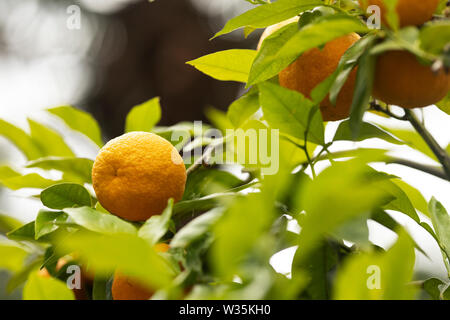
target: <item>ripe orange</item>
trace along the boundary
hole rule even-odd
[[[410,26],[411,25],[421,25],[431,19],[439,4],[439,0],[398,0],[396,7],[396,10],[399,20],[400,27]],[[386,7],[383,0],[366,0],[366,5],[364,0],[359,0],[360,5],[365,11],[369,5],[376,5],[380,7],[381,11],[381,18],[383,23],[386,24],[386,19],[385,15],[387,11]]]
[[[289,89],[298,91],[309,98],[312,90],[335,71],[342,56],[348,48],[361,38],[357,33],[352,33],[328,42],[323,49],[315,48],[309,50],[304,53],[287,68],[280,72],[279,77],[280,85]],[[320,104],[320,108],[322,115],[323,121],[334,121],[346,118],[349,114],[352,102],[356,77],[356,67],[350,74],[347,80],[343,86],[337,98],[336,105],[333,105],[327,96]],[[293,22],[298,18],[292,19],[267,28],[261,38],[258,47],[259,48],[265,38],[288,23]]]
[[[145,221],[152,215],[161,214],[171,197],[178,202],[183,196],[186,179],[186,172],[183,160],[176,149],[168,141],[157,135],[145,132],[131,132],[123,135],[108,142],[100,151],[95,160],[92,172],[93,187],[102,206],[110,212],[122,218],[132,221]]]
[[[114,278],[111,290],[112,290],[112,295],[114,300],[146,300],[150,299],[154,292],[150,289],[143,286],[137,281],[120,273],[119,271],[115,271]],[[157,252],[167,252],[169,248],[168,244],[161,243],[154,246]]]
[[[407,108],[425,107],[438,102],[446,96],[450,89],[450,74],[445,72],[443,68],[436,73],[432,71],[430,66],[422,65],[413,54],[407,51],[388,51],[383,53],[377,58],[373,94],[374,97],[387,103]]]

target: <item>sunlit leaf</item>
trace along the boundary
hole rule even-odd
[[[61,135],[55,131],[33,120],[27,119],[30,127],[30,134],[33,140],[45,156],[71,157],[75,156],[74,155],[71,149],[67,145]]]
[[[443,205],[439,202],[433,197],[429,204],[429,210],[432,222],[441,248],[446,254],[448,259],[450,260],[450,216],[447,212]]]
[[[151,132],[154,126],[160,121],[161,115],[161,109],[159,97],[156,97],[144,103],[134,107],[129,113],[126,118],[125,131],[127,132],[136,131],[140,131]]]
[[[228,109],[227,116],[234,127],[238,128],[254,114],[255,114],[260,107],[259,100],[259,94],[257,90],[251,90],[245,94],[241,97],[233,102]]]
[[[353,256],[346,261],[344,265],[338,272],[334,293],[334,298],[340,300],[409,300],[415,297],[416,288],[407,283],[412,280],[415,260],[414,246],[412,241],[405,231],[400,231],[398,239],[394,246],[385,253],[365,253]]]
[[[37,147],[33,139],[25,132],[21,129],[1,119],[0,120],[0,135],[3,136],[12,142],[25,156],[29,160],[37,159],[44,155],[42,151]]]
[[[186,62],[204,73],[216,79],[224,81],[230,81],[247,82],[250,69],[256,54],[256,50],[238,49],[232,49],[228,50],[216,52],[188,62]]]
[[[138,236],[148,241],[151,245],[155,245],[168,231],[173,209],[173,203],[174,203],[173,199],[169,199],[168,204],[164,211],[163,211],[161,215],[155,215],[149,218],[139,230],[138,232]]]
[[[123,220],[116,216],[99,212],[89,207],[82,207],[80,208],[65,208],[63,211],[69,215],[71,219],[73,219],[75,223],[89,230],[107,235],[116,234],[137,234],[136,228],[130,223]]]
[[[324,139],[324,131],[322,119],[318,108],[308,99],[301,94],[295,91],[289,90],[277,85],[269,83],[264,83],[259,86],[260,90],[260,100],[264,115],[265,120],[269,123],[271,127],[280,129],[280,131],[302,140],[305,140],[305,134],[307,133],[307,140],[319,144],[323,143]]]
[[[31,162],[27,164],[26,168],[40,168],[46,170],[57,170],[67,174],[76,179],[81,183],[91,183],[92,181],[91,173],[92,173],[93,160],[84,158],[68,158],[49,157],[45,158],[42,158]]]
[[[100,128],[97,122],[92,115],[88,113],[70,106],[62,106],[54,108],[48,109],[47,111],[55,115],[63,120],[67,126],[74,130],[79,132],[86,136],[96,144],[97,146],[102,147],[103,145]]]
[[[36,173],[32,173],[23,175],[6,166],[2,166],[0,169],[0,184],[12,190],[16,190],[26,188],[32,188],[43,189],[56,184],[62,182],[45,178]]]
[[[22,248],[11,243],[0,241],[0,257],[2,257],[0,260],[0,269],[5,269],[14,272],[18,271],[22,267],[24,263],[24,259],[25,259],[28,253]]]
[[[403,144],[403,142],[398,139],[394,136],[375,125],[366,122],[362,122],[361,125],[359,135],[356,139],[358,141],[362,141],[368,139],[374,138],[378,138],[394,144]],[[349,120],[345,120],[339,124],[338,128],[333,139],[334,141],[345,140],[353,140],[352,132],[351,132]]]
[[[59,228],[58,223],[60,222],[64,223],[67,219],[68,215],[61,212],[48,211],[44,210],[40,210],[36,218],[35,223],[35,238],[36,240],[43,236],[52,232]]]
[[[54,278],[41,276],[36,272],[31,273],[25,286],[23,290],[23,300],[74,300],[74,294],[72,290],[68,288],[67,284],[61,281]]]
[[[242,14],[228,21],[224,28],[213,37],[217,37],[243,27],[263,28],[295,16],[306,10],[308,10],[322,4],[322,2],[318,0],[280,0],[273,3],[257,7]]]

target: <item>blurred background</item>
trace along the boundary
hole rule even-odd
[[[231,82],[220,82],[206,76],[189,66],[185,62],[216,51],[234,48],[255,48],[258,40],[258,31],[245,40],[241,32],[209,41],[228,19],[250,8],[251,4],[243,0],[157,0],[151,3],[147,0],[0,0],[0,117],[25,129],[27,117],[58,126],[41,111],[46,108],[69,104],[90,112],[100,122],[105,140],[122,134],[126,115],[132,107],[159,95],[163,109],[162,125],[171,125],[181,121],[205,120],[204,109],[209,106],[224,110],[243,90],[242,85]],[[433,194],[450,210],[450,183],[420,172],[395,165],[380,165],[376,168],[398,175],[423,192],[428,201]],[[34,219],[40,203],[25,199],[26,193],[11,192],[0,187],[0,212],[14,216],[25,221]],[[422,231],[399,216],[398,220],[413,229],[419,243],[430,243],[425,249],[430,258],[418,255],[417,269],[421,272],[439,277],[446,276],[438,246]],[[430,130],[444,147],[450,142],[449,117],[434,106],[423,111]],[[21,154],[0,136],[0,163],[21,163],[25,161]],[[371,228],[371,238],[378,245],[387,246],[396,239],[388,230],[379,230],[374,224]],[[79,144],[76,155],[94,158],[97,150],[94,146],[87,146],[67,133],[68,144]],[[396,155],[430,164],[430,159],[405,147],[396,147]],[[276,257],[278,271],[288,274],[293,250],[287,250]],[[73,4],[80,8],[80,28],[70,29],[66,23],[74,12]],[[364,147],[379,147],[380,141],[369,140]],[[341,143],[336,148],[353,147],[353,143]],[[332,124],[326,129],[331,136],[336,125]],[[391,124],[393,120],[384,119],[382,123]],[[3,284],[0,276],[0,293]]]

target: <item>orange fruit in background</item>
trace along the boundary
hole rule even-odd
[[[186,171],[183,160],[171,143],[156,134],[144,132],[131,132],[109,141],[99,152],[95,160],[92,172],[93,187],[102,206],[110,212],[122,218],[132,221],[144,221],[153,215],[161,214],[166,207],[170,197],[179,202],[183,195],[186,181]]]
[[[439,4],[439,0],[397,0],[396,11],[398,16],[399,22],[400,27],[403,27],[413,25],[415,26],[423,24],[431,19]],[[386,14],[387,10],[383,0],[366,0],[366,5],[364,0],[359,0],[360,5],[363,9],[365,11],[369,5],[376,5],[380,7],[381,11],[381,18],[383,23],[387,25],[386,18]]]
[[[408,108],[424,107],[438,102],[446,96],[450,89],[450,73],[446,73],[443,68],[436,73],[431,70],[431,66],[422,65],[413,54],[407,51],[388,51],[377,56],[373,94],[374,97],[386,103]]]
[[[112,285],[112,295],[114,300],[146,300],[150,299],[154,292],[154,291],[142,285],[137,281],[120,273],[119,271],[115,271],[114,278]],[[158,243],[154,247],[157,252],[167,252],[169,249],[169,245],[162,243]]]
[[[299,58],[286,68],[279,73],[279,81],[280,85],[286,88],[297,91],[309,98],[312,90],[335,71],[343,54],[345,53],[347,49],[360,39],[359,35],[355,33],[351,33],[328,42],[323,49],[315,48],[309,50],[303,53]],[[331,103],[328,96],[320,103],[320,110],[324,121],[334,121],[348,118],[352,102],[356,77],[356,67],[350,74],[337,97],[336,106]],[[261,38],[258,47],[259,48],[265,38],[288,23],[295,22],[299,18],[294,18],[270,27],[266,29]]]

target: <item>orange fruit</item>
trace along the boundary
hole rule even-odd
[[[413,25],[417,26],[423,24],[431,19],[439,4],[439,0],[398,0],[396,7],[396,11],[398,16],[399,22],[400,27],[403,27]],[[385,14],[386,16],[387,9],[384,3],[384,0],[366,0],[366,2],[363,0],[359,0],[360,5],[365,11],[369,5],[376,5],[380,7],[381,11],[381,19],[384,24],[387,24]]]
[[[431,67],[421,64],[413,54],[407,51],[388,51],[377,56],[373,94],[374,97],[386,103],[408,108],[425,107],[440,101],[446,96],[450,89],[450,74],[445,72],[444,68],[435,73],[432,71]]]
[[[114,300],[146,300],[150,299],[154,292],[154,291],[142,285],[137,281],[116,271],[114,275],[114,279],[112,285],[112,295]],[[161,244],[156,244],[154,248],[158,252],[167,252],[169,248],[168,244],[160,243]]]
[[[144,221],[153,215],[161,214],[171,197],[178,202],[183,196],[186,180],[186,171],[183,160],[171,143],[159,136],[152,133],[142,132],[131,132],[109,141],[99,152],[95,160],[92,172],[93,187],[101,205],[110,212],[122,218],[132,221]]]
[[[279,81],[280,85],[286,88],[297,91],[309,98],[312,90],[335,71],[343,54],[345,53],[347,49],[360,39],[359,35],[355,33],[351,33],[328,42],[323,49],[315,48],[309,50],[303,53],[299,58],[286,68],[279,73]],[[350,74],[337,97],[336,105],[333,105],[327,96],[320,104],[321,115],[324,121],[334,121],[343,119],[348,117],[352,102],[356,77],[356,67]],[[288,23],[294,22],[298,18],[294,18],[267,28],[260,39],[259,48],[265,38]]]

